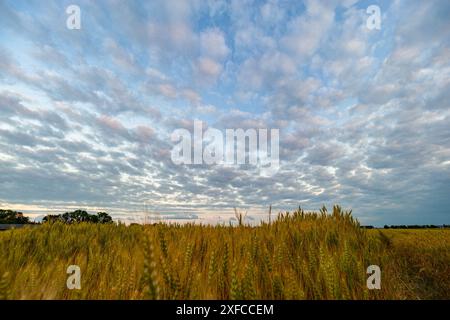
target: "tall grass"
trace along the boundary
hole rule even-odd
[[[419,258],[414,241],[420,241],[420,234],[404,235],[397,238],[394,230],[386,234],[361,229],[349,212],[344,212],[336,205],[330,214],[323,208],[320,213],[307,213],[300,209],[292,213],[279,214],[278,218],[255,227],[240,223],[237,227],[165,224],[147,225],[103,225],[85,224],[67,225],[56,223],[44,225],[38,228],[13,230],[0,233],[0,299],[362,299],[449,298],[449,246],[450,232],[435,230],[427,234],[427,243],[421,243],[421,253],[427,258]],[[382,269],[382,290],[368,290],[366,286],[366,268],[374,263]],[[68,265],[78,265],[81,269],[81,290],[68,290],[66,286]]]

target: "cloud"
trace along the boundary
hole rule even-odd
[[[200,35],[200,45],[201,55],[221,60],[225,58],[229,55],[230,51],[226,43],[224,35],[218,28],[213,28],[202,32]]]
[[[114,63],[116,64],[128,72],[134,73],[139,72],[139,68],[136,64],[135,59],[132,53],[126,51],[125,49],[118,45],[116,41],[108,37],[104,42],[105,51],[110,53]]]
[[[204,57],[199,58],[199,59],[197,63],[197,71],[201,74],[198,76],[205,76],[211,78],[216,78],[221,74],[222,70],[223,69],[221,64],[210,58]]]
[[[224,35],[217,27],[203,31],[200,35],[199,45],[200,47],[200,54],[195,65],[195,71],[200,82],[203,83],[216,80],[221,74],[223,70],[223,65],[230,51],[225,41]]]
[[[281,45],[294,54],[299,59],[309,58],[319,47],[321,43],[326,37],[331,28],[334,21],[334,6],[330,4],[332,2],[312,1],[306,1],[305,3],[306,9],[304,13],[294,18],[289,22],[287,27],[288,31],[287,35],[280,39]]]

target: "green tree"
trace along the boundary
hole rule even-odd
[[[61,215],[49,215],[43,219],[44,222],[57,221],[61,221],[68,224],[75,223],[83,222],[98,223],[110,223],[113,221],[111,216],[104,212],[99,212],[95,215],[90,215],[87,211],[81,210],[77,210],[72,212],[66,212]]]
[[[11,210],[6,210],[0,209],[0,224],[27,224],[31,223],[28,217],[25,217],[22,212],[15,211]]]
[[[97,215],[99,224],[100,223],[111,223],[113,221],[111,216],[109,215],[105,212],[98,212]]]

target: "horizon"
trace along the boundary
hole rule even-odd
[[[114,223],[123,223],[126,225],[136,224],[145,225],[160,223],[171,225],[172,224],[184,224],[213,225],[238,226],[238,221],[233,207],[232,212],[223,212],[219,215],[209,219],[205,219],[201,216],[193,220],[190,214],[166,215],[156,212],[143,211],[132,214],[126,213],[122,215],[118,215],[110,212],[105,212],[112,216]],[[270,215],[269,212],[250,215],[245,211],[245,216],[243,220],[246,226],[256,227],[264,223],[272,222],[277,220],[279,215],[288,213],[291,214],[301,209],[307,214],[319,214],[322,208],[314,210],[308,210],[298,207],[297,209],[289,210],[283,210],[275,211],[269,208],[272,212]],[[62,215],[63,213],[77,211],[79,210],[88,212],[90,214],[95,214],[98,212],[104,212],[102,209],[92,209],[80,208],[75,206],[71,209],[62,211],[55,209],[51,211],[46,211],[41,213],[23,212],[19,210],[13,210],[21,213],[30,218],[32,223],[42,223],[44,217],[51,215]],[[394,224],[364,224],[358,218],[354,216],[352,212],[352,216],[360,223],[361,227],[372,227],[376,229],[382,229],[387,226],[389,227],[410,226],[426,226],[449,227],[447,223],[422,224],[410,223],[406,224],[401,222]],[[8,208],[0,208],[4,210],[12,210]],[[351,209],[341,208],[344,210],[351,211]],[[328,216],[333,212],[327,211]],[[329,211],[331,208],[326,207]]]
[[[450,5],[446,0],[422,1],[293,1],[278,0],[256,1],[155,1],[150,3],[109,1],[0,1],[0,177],[0,208],[20,211],[33,218],[84,208],[90,212],[107,211],[114,220],[158,215],[170,221],[204,223],[228,223],[234,215],[233,208],[248,212],[249,219],[255,223],[266,217],[270,204],[275,212],[293,211],[300,206],[308,212],[338,204],[365,225],[442,225],[450,223]],[[214,137],[224,137],[228,129],[248,133],[248,146],[236,136],[236,145],[225,138],[218,144]],[[173,161],[177,143],[193,151],[186,162]],[[267,169],[267,156],[280,161],[274,172]],[[193,140],[178,140],[176,132],[193,133]],[[379,22],[369,26],[377,11],[368,10],[372,5],[380,10]],[[199,120],[203,123],[198,141],[194,126]],[[279,141],[272,135],[261,137],[260,132],[273,133],[279,130]],[[76,13],[70,5],[79,6],[79,24],[75,23]],[[246,163],[239,162],[239,151],[246,153]],[[232,164],[224,161],[231,152]]]

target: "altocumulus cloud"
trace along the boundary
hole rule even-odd
[[[308,210],[336,203],[354,210],[356,216],[365,223],[380,225],[386,223],[448,223],[450,202],[450,4],[447,0],[417,1],[372,1],[382,9],[381,30],[370,30],[366,27],[367,1],[166,1],[77,1],[82,13],[82,30],[68,30],[65,25],[67,3],[59,1],[29,1],[22,3],[7,0],[0,2],[0,175],[2,180],[0,203],[4,206],[44,211],[76,207],[105,208],[118,218],[140,214],[149,208],[165,219],[209,222],[228,221],[234,206],[248,210],[252,221],[260,220],[270,203],[277,209],[292,209],[300,204]],[[202,120],[207,128],[280,128],[280,171],[270,178],[257,175],[251,167],[231,168],[219,166],[176,166],[170,159],[171,144],[170,135],[175,128],[192,129],[193,120]]]

